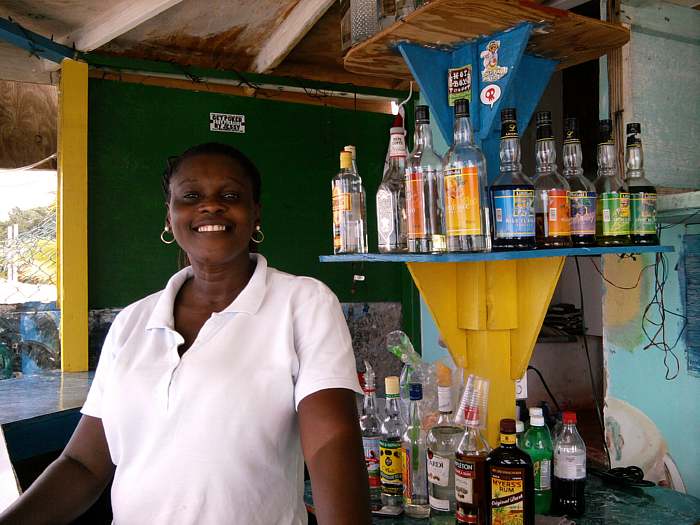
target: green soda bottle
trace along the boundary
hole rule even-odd
[[[534,474],[535,514],[545,514],[550,511],[552,496],[551,486],[552,472],[553,446],[549,430],[545,424],[541,408],[530,408],[530,426],[523,436],[521,447],[532,458]]]

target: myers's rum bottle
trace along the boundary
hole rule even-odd
[[[480,149],[475,145],[472,128],[469,117],[469,101],[465,99],[455,101],[454,144],[448,151],[444,159],[445,229],[448,252],[458,252],[489,251],[491,247],[490,239],[489,210],[487,194],[485,157]]]
[[[558,172],[556,164],[556,147],[552,128],[551,113],[547,111],[543,111],[536,114],[537,124],[536,158],[535,199],[537,243],[539,247],[548,248],[571,247],[571,239],[569,191],[569,184]]]
[[[630,236],[633,244],[658,244],[656,209],[657,194],[656,189],[645,177],[643,166],[643,154],[641,136],[641,123],[628,123],[626,127],[626,151],[625,155],[627,174],[627,180],[630,196]]]
[[[516,120],[516,109],[508,108],[501,111],[500,174],[493,184],[490,189],[493,231],[493,246],[497,249],[531,249],[535,247],[535,228],[534,187],[532,181],[522,171],[521,160],[521,152]]]
[[[601,120],[599,130],[600,136],[597,155],[598,163],[598,176],[595,182],[595,186],[598,196],[596,218],[596,237],[599,245],[606,246],[624,245],[629,243],[630,210],[629,193],[618,173],[616,148],[614,140],[612,124],[612,120]]]
[[[564,126],[563,163],[563,174],[570,187],[571,231],[572,242],[574,246],[590,246],[595,244],[596,214],[596,192],[593,183],[583,174],[582,163],[582,152],[578,128],[577,118],[566,118]]]
[[[403,127],[395,126],[390,129],[389,164],[376,194],[377,225],[378,231],[378,247],[380,252],[385,253],[407,251],[407,241],[406,237],[407,219],[405,188],[406,147]]]
[[[511,419],[502,419],[500,423],[500,446],[492,451],[487,458],[487,466],[489,478],[488,491],[488,497],[490,504],[490,524],[527,525],[534,525],[535,521],[534,496],[534,476],[532,462],[528,454],[517,448],[515,420]]]
[[[430,126],[429,107],[420,105],[415,108],[416,123],[415,128],[414,148],[409,157],[405,180],[406,188],[406,203],[408,219],[407,237],[408,251],[414,253],[437,253],[445,251],[445,240],[443,220],[443,194],[442,161],[433,149],[432,138],[432,132]]]
[[[361,253],[367,253],[367,235],[365,217],[365,194],[359,174],[353,168],[352,152],[343,150],[340,154],[340,170],[332,181],[332,201],[334,254]]]

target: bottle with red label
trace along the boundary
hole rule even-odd
[[[480,429],[479,406],[468,406],[465,410],[465,429],[455,454],[455,483],[456,511],[455,516],[457,524],[463,523],[478,525],[487,525],[489,513],[487,494],[486,458],[491,450]]]
[[[586,459],[586,449],[585,444],[577,430],[576,425],[577,420],[575,412],[568,411],[563,413],[563,427],[555,441],[553,459],[554,470],[553,475],[553,508],[555,512],[569,516],[579,516],[584,513],[585,507]]]
[[[489,454],[486,460],[488,476],[487,495],[490,511],[490,519],[489,524],[528,525],[534,525],[535,521],[534,494],[534,478],[533,465],[529,455],[517,447],[515,420],[511,419],[502,419],[500,423],[500,445]]]
[[[569,194],[570,188],[568,183],[558,172],[556,162],[556,150],[552,126],[551,113],[547,111],[537,112],[536,175],[534,184],[535,191],[536,235],[538,247],[547,248],[558,248],[571,246],[571,219]]]
[[[381,494],[380,457],[381,423],[378,415],[376,400],[375,374],[369,362],[364,360],[366,371],[364,375],[363,389],[364,395],[362,414],[359,420],[361,431],[370,492],[370,506],[372,510],[377,510],[382,507]]]

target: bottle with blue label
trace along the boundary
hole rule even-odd
[[[576,246],[590,246],[595,245],[596,215],[596,199],[597,195],[594,185],[584,174],[582,167],[582,150],[579,135],[578,122],[576,118],[565,118],[564,127],[563,162],[563,174],[570,187],[571,232],[572,244]]]
[[[494,249],[505,250],[531,249],[535,248],[535,224],[534,187],[530,178],[522,172],[520,143],[517,128],[515,108],[508,108],[501,111],[500,174],[490,188],[490,194],[492,205],[493,245]]]
[[[626,127],[626,152],[625,157],[627,172],[627,180],[630,196],[630,232],[632,244],[659,244],[659,239],[657,233],[657,213],[656,209],[657,195],[656,189],[645,176],[643,166],[643,156],[641,136],[641,123],[628,123]]]

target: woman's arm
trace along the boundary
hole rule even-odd
[[[67,446],[58,458],[50,465],[18,500],[0,515],[0,525],[29,525],[69,523],[82,514],[98,499],[113,476],[114,466],[111,461],[101,419],[83,415]]]
[[[306,463],[311,477],[313,496],[317,520],[320,525],[368,525],[372,522],[369,507],[369,488],[354,393],[350,390],[337,388],[318,391],[306,397],[299,403],[298,410],[302,447]]]

